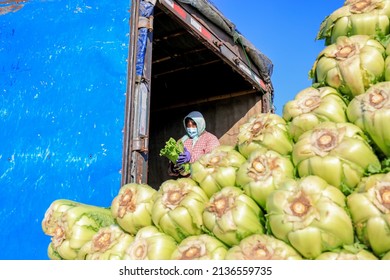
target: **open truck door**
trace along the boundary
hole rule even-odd
[[[179,138],[184,132],[182,124],[183,117],[192,110],[201,111],[205,117],[208,130],[219,137],[222,144],[234,145],[239,126],[254,114],[261,112],[273,112],[273,87],[271,82],[272,62],[237,31],[234,24],[224,17],[220,11],[206,0],[193,1],[177,0],[133,0],[131,4],[129,57],[128,64],[128,80],[126,100],[121,184],[132,183],[146,183],[156,188],[167,178],[167,161],[159,156],[159,151],[170,137]]]

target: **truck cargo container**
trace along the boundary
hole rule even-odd
[[[183,133],[182,119],[190,110],[200,110],[207,120],[207,129],[217,135],[223,144],[233,144],[240,124],[255,113],[273,111],[273,89],[271,81],[272,62],[239,33],[234,25],[207,1],[178,1],[166,0],[152,1],[100,0],[50,1],[8,0],[0,3],[0,86],[0,119],[1,123],[0,168],[0,222],[3,226],[0,235],[0,259],[46,259],[50,237],[43,233],[41,225],[45,212],[54,200],[67,199],[107,208],[122,185],[129,182],[148,183],[156,189],[167,177],[167,160],[159,156],[159,151],[170,137],[179,138]]]
[[[234,145],[241,124],[256,113],[265,112],[273,112],[273,89],[271,78],[273,65],[270,59],[253,46],[221,12],[208,1],[162,0],[158,1],[133,1],[131,10],[128,85],[125,114],[122,184],[133,182],[146,183],[156,188],[165,180],[169,178],[167,174],[167,159],[159,157],[159,151],[170,137],[177,139],[183,135],[184,129],[182,122],[187,113],[194,110],[201,111],[206,119],[207,130],[215,134],[220,140],[221,144]]]

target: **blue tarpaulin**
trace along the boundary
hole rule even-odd
[[[145,27],[141,27],[138,32],[139,32],[137,45],[138,45],[137,57],[136,68],[136,75],[138,76],[142,76],[143,74],[145,60],[145,56],[148,34],[149,29]],[[140,1],[139,14],[139,16],[144,18],[149,19],[152,14],[153,14],[154,6],[152,3],[145,1]]]
[[[45,212],[53,200],[64,198],[99,206],[109,206],[120,186],[122,154],[124,106],[126,90],[130,1],[57,0],[33,1],[5,1],[0,6],[0,206],[0,259],[47,259],[47,248],[51,238],[43,233],[41,223]]]

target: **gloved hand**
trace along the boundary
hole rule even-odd
[[[176,162],[176,164],[180,165],[186,163],[190,161],[191,157],[191,155],[189,151],[184,147],[184,151],[180,154]]]
[[[184,170],[184,169],[183,165],[179,165],[172,163],[174,162],[169,162],[168,169],[168,175],[171,176],[175,176],[175,177],[180,175]]]
[[[172,166],[172,171],[175,173],[180,173],[184,171],[184,167],[181,165],[177,164]]]

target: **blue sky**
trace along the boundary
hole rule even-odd
[[[323,40],[315,41],[321,22],[334,11],[343,6],[345,0],[297,0],[293,1],[285,0],[276,1],[258,0],[210,0],[229,20],[235,24],[239,32],[258,48],[262,52],[271,59],[274,65],[272,80],[275,92],[274,103],[277,115],[282,115],[283,105],[293,99],[297,93],[312,84],[308,74],[317,56],[325,47]]]

